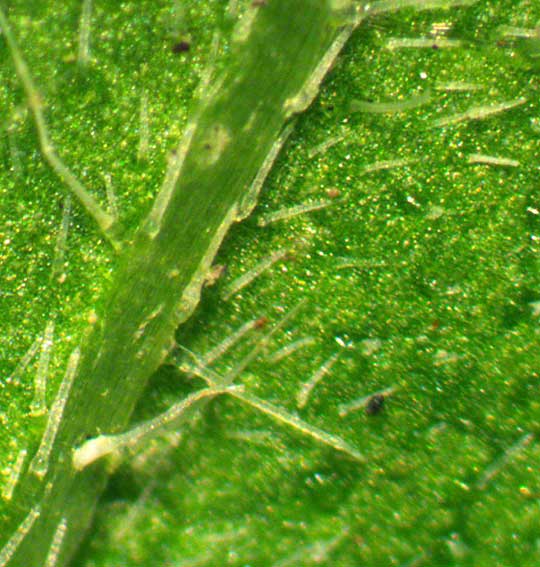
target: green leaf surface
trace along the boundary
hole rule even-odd
[[[533,566],[538,564],[538,362],[540,208],[538,185],[540,118],[536,48],[540,7],[532,2],[486,1],[450,10],[402,11],[365,20],[353,34],[312,107],[299,118],[264,187],[253,215],[233,228],[215,260],[217,281],[204,289],[197,311],[176,333],[177,349],[150,381],[132,419],[134,425],[155,417],[203,386],[202,377],[244,384],[245,393],[277,408],[277,419],[234,396],[220,396],[161,434],[124,452],[120,461],[104,460],[95,468],[116,470],[97,508],[94,524],[72,565],[78,566],[193,565],[364,565]],[[133,234],[148,215],[164,176],[169,156],[197,108],[195,92],[209,67],[233,77],[235,3],[211,2],[36,3],[22,0],[9,5],[8,19],[44,101],[44,110],[58,154],[110,212],[116,207],[126,234]],[[9,540],[35,502],[36,487],[27,470],[40,442],[47,417],[35,413],[35,375],[47,375],[47,405],[51,407],[71,354],[97,315],[108,311],[104,302],[125,266],[41,156],[32,118],[1,37],[0,211],[2,340],[0,344],[0,466],[0,544]],[[85,500],[57,501],[47,513],[57,523]],[[37,536],[17,564],[34,565],[45,544]],[[256,106],[257,92],[238,93],[238,113]],[[243,327],[246,333],[226,352],[212,350]],[[338,438],[365,457],[361,463],[335,445]],[[375,393],[385,396],[381,411],[365,411]],[[89,45],[85,43],[84,5],[89,12]],[[22,462],[21,480],[14,486],[17,460]],[[219,117],[233,116],[235,109],[219,108]],[[241,148],[250,157],[255,138]],[[107,408],[121,403],[117,392]]]

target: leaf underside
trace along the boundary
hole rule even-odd
[[[382,17],[358,28],[314,106],[302,118],[270,177],[253,218],[235,228],[215,262],[228,269],[205,293],[198,314],[178,330],[176,341],[202,357],[246,322],[265,317],[273,325],[303,299],[305,303],[237,378],[249,391],[352,443],[368,459],[363,466],[227,398],[212,401],[202,417],[147,443],[120,466],[99,505],[95,527],[74,565],[408,565],[537,565],[538,403],[538,195],[536,174],[539,130],[534,51],[523,38],[501,32],[501,26],[532,30],[540,18],[538,8],[522,2],[480,2],[470,8]],[[110,8],[94,5],[89,64],[76,62],[80,6],[24,3],[9,16],[43,97],[53,138],[63,158],[105,203],[106,175],[112,179],[122,220],[128,231],[140,227],[161,182],[167,154],[178,143],[197,82],[212,55],[212,30],[228,24],[220,2],[185,4],[184,18],[153,2]],[[0,108],[8,118],[0,146],[6,168],[0,173],[0,233],[6,277],[0,306],[8,339],[0,344],[2,372],[7,377],[54,317],[47,400],[50,408],[68,360],[93,313],[104,313],[103,296],[120,263],[76,204],[72,205],[63,268],[50,278],[64,210],[64,189],[40,158],[30,116],[25,115],[24,99],[4,47]],[[41,437],[46,418],[29,416],[40,350],[18,378],[3,385],[0,408],[5,433],[0,440],[0,454],[6,486],[19,451],[27,448],[30,462]],[[137,424],[166,409],[200,385],[196,379],[168,364],[155,375],[133,419]],[[37,489],[21,484],[0,509],[2,542],[15,532]],[[263,329],[255,328],[210,367],[224,376],[250,352]],[[437,127],[437,121],[524,98],[526,102],[506,111]],[[235,281],[280,250],[288,251],[227,301],[222,299]],[[367,415],[364,402],[340,418],[340,410],[379,391],[388,392],[380,413]],[[140,110],[143,91],[148,101],[150,135],[147,156],[140,158]],[[297,408],[299,394],[319,369],[335,356],[335,363],[314,382],[304,408]],[[351,100],[395,106],[387,112],[351,112]],[[330,206],[289,217],[289,209],[325,200]],[[280,210],[284,218],[259,229],[257,220]],[[425,104],[400,110],[399,104],[424,96]],[[433,46],[406,44],[412,38],[433,39]],[[175,54],[173,47],[189,39],[190,51]],[[222,44],[217,60],[229,60]]]

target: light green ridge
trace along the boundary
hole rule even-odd
[[[13,501],[12,519],[7,521],[3,533],[9,534],[8,525],[16,526],[23,514],[17,494],[24,494],[25,502],[40,503],[41,510],[30,531],[10,554],[9,567],[43,564],[60,521],[66,527],[56,567],[60,567],[72,556],[92,517],[93,507],[107,480],[106,467],[100,463],[78,472],[72,466],[72,451],[89,437],[123,431],[150,375],[160,366],[172,346],[174,330],[191,315],[199,300],[201,289],[216,252],[231,224],[244,218],[253,208],[263,180],[286,137],[281,133],[292,115],[307,108],[353,26],[339,27],[332,1],[289,0],[255,4],[247,9],[233,33],[227,63],[203,99],[195,119],[190,125],[148,219],[125,245],[104,308],[92,320],[81,347],[80,361],[77,352],[54,402],[39,450],[39,460],[19,481]],[[39,101],[30,99],[42,148],[50,164],[96,219],[106,235],[112,223],[111,217],[102,212],[57,156],[50,143]],[[2,15],[2,25],[21,78],[29,95],[33,92],[32,81],[5,19]]]

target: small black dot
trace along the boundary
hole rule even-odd
[[[380,394],[374,394],[368,401],[365,408],[365,413],[368,415],[376,415],[383,409],[385,397]]]
[[[188,52],[190,49],[190,43],[184,40],[177,43],[172,46],[172,52],[176,54]]]

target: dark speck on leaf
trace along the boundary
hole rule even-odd
[[[383,409],[385,397],[380,394],[376,394],[371,397],[366,404],[365,411],[367,415],[376,415]]]
[[[190,49],[190,43],[184,40],[177,43],[172,46],[172,52],[176,54],[188,52]]]

